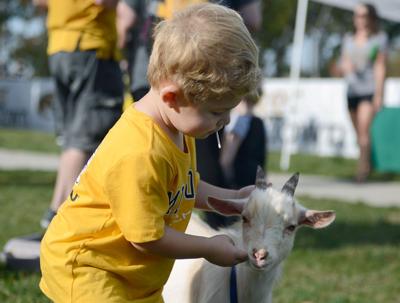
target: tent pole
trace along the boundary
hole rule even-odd
[[[282,147],[280,163],[281,170],[288,170],[290,163],[290,157],[292,150],[292,143],[294,138],[293,134],[294,130],[292,115],[297,103],[297,94],[300,75],[305,28],[307,15],[308,0],[298,0],[296,16],[295,31],[292,53],[290,76],[291,83],[289,91],[288,105],[284,115],[284,122]]]

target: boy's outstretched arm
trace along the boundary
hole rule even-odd
[[[201,180],[200,180],[196,197],[195,208],[206,210],[211,210],[207,202],[208,197],[211,196],[215,198],[226,199],[237,199],[246,198],[251,192],[254,188],[254,185],[247,186],[240,189],[236,190],[227,189],[215,186]]]
[[[218,235],[210,238],[186,234],[175,230],[166,225],[163,237],[155,241],[140,243],[131,242],[133,246],[141,252],[153,254],[169,258],[176,259],[205,258],[210,262],[220,266],[232,266],[248,259],[247,252],[235,246],[231,238],[225,235]],[[247,197],[255,187],[253,186],[248,186],[238,190],[225,189],[212,185],[200,180],[196,197],[195,207],[204,210],[211,210],[207,202],[208,196],[224,199],[238,199]]]
[[[234,246],[233,242],[228,236],[222,235],[218,235],[210,238],[186,234],[175,230],[166,226],[164,236],[158,240],[144,243],[135,243],[131,242],[133,246],[141,252],[153,254],[173,259],[204,258],[210,262],[220,266],[231,266],[247,260],[247,252]]]

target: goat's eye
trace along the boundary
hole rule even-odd
[[[286,230],[290,232],[293,232],[295,230],[296,226],[294,225],[288,225],[290,226],[286,227]]]

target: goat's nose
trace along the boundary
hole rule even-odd
[[[258,249],[258,250],[254,248],[253,251],[253,256],[254,256],[256,260],[264,260],[268,257],[268,253],[264,248],[260,249]]]

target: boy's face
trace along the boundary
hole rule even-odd
[[[174,122],[176,128],[183,133],[196,138],[205,138],[219,130],[229,122],[230,110],[236,106],[240,101],[240,99],[235,100],[227,100],[215,102],[210,101],[210,102],[203,104],[196,104],[189,102],[184,102],[184,105],[179,106],[179,111]]]

